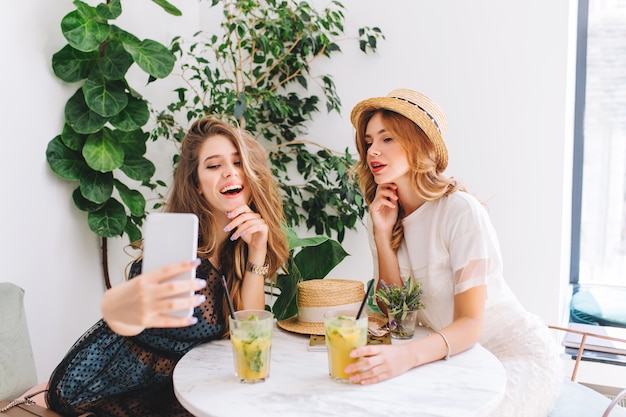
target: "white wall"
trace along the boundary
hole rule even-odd
[[[397,87],[410,87],[426,93],[441,104],[448,116],[447,144],[451,155],[447,173],[458,177],[480,198],[487,201],[502,245],[507,280],[525,306],[549,322],[558,321],[565,297],[564,287],[568,278],[572,134],[573,60],[574,0],[474,0],[470,2],[455,0],[428,1],[424,0],[343,0],[346,9],[346,39],[341,43],[343,54],[319,65],[319,71],[333,74],[343,105],[343,115],[320,115],[311,124],[309,137],[339,150],[353,145],[353,130],[348,119],[351,107],[363,98],[384,94]],[[72,8],[71,0],[7,2],[0,17],[2,58],[1,73],[4,158],[0,166],[3,189],[0,262],[1,280],[14,282],[26,289],[26,308],[40,380],[45,380],[75,339],[100,317],[99,303],[103,290],[99,241],[87,228],[85,215],[74,208],[69,195],[75,186],[57,178],[48,168],[45,158],[46,143],[61,131],[64,104],[75,88],[56,79],[50,69],[51,56],[65,44],[59,28],[61,18]],[[137,35],[168,43],[172,35],[193,33],[206,16],[206,3],[186,2],[183,17],[168,16],[148,0],[124,2],[125,11],[118,24]],[[349,233],[344,246],[352,255],[332,272],[332,276],[366,280],[372,276],[369,250],[361,228],[358,233]],[[358,26],[379,26],[386,36],[376,55],[362,55],[353,36]],[[123,254],[124,240],[110,242],[110,267],[114,282],[118,282],[129,257]],[[173,80],[154,83],[142,91],[156,103],[168,102]],[[314,0],[318,8],[328,1]]]

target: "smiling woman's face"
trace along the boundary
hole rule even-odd
[[[229,212],[242,205],[248,204],[251,195],[247,189],[246,178],[241,163],[241,158],[234,144],[226,137],[222,135],[216,135],[206,139],[200,148],[197,171],[199,180],[198,191],[205,199],[211,208],[223,213]]]

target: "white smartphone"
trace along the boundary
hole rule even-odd
[[[195,214],[187,213],[150,213],[146,219],[143,231],[143,251],[142,272],[149,272],[168,265],[180,262],[194,260],[197,256],[198,226],[198,219]],[[180,274],[172,278],[178,280],[195,279],[195,268]],[[171,312],[172,316],[183,317],[192,316],[193,308]]]

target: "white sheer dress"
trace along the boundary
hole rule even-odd
[[[563,377],[558,351],[558,344],[541,319],[525,310],[505,282],[503,276],[501,253],[497,237],[485,208],[476,198],[466,192],[456,192],[435,202],[427,202],[403,220],[404,238],[398,251],[398,258],[402,279],[406,280],[410,276],[422,284],[425,309],[420,311],[418,319],[421,323],[437,331],[450,324],[453,319],[454,296],[475,286],[487,284],[487,297],[483,332],[479,342],[502,362],[507,372],[507,383],[506,396],[500,409],[492,416],[503,417],[543,417],[548,415],[560,391]],[[378,273],[377,256],[372,234],[371,219],[369,224],[370,244],[373,254],[375,280]],[[458,280],[454,280],[455,272],[464,269]]]

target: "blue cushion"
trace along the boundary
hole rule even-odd
[[[611,401],[610,399],[596,391],[579,383],[566,380],[563,385],[561,393],[556,403],[554,408],[547,417],[601,417]],[[615,407],[609,417],[626,417],[626,409],[619,407]]]
[[[582,323],[609,326],[622,327],[626,327],[626,303],[623,302],[626,297],[626,289],[597,287],[580,290],[573,295],[570,305],[570,310],[572,321]]]

